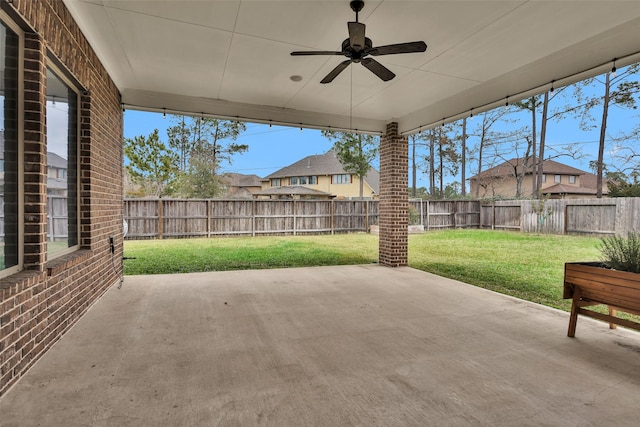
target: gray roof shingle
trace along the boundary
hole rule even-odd
[[[507,176],[513,175],[514,166],[516,166],[519,172],[522,168],[522,158],[514,158],[499,165],[486,170],[481,173],[469,178],[471,180],[483,178]],[[583,175],[588,173],[573,167],[551,160],[545,160],[543,163],[543,172],[547,174],[574,175]],[[525,174],[531,174],[532,170],[528,170]]]
[[[308,156],[265,177],[263,180],[269,180],[273,178],[283,178],[301,176],[327,176],[346,173],[343,166],[338,159],[335,152],[332,150],[324,154]],[[379,193],[379,173],[375,168],[371,168],[365,177],[365,181],[369,184],[376,193]]]

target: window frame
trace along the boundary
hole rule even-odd
[[[339,185],[347,184],[347,185],[352,183],[352,175],[350,174],[335,174],[333,175],[332,176],[332,184]],[[349,178],[345,181],[346,177],[348,177]]]
[[[570,175],[569,178],[569,184],[576,184],[577,182],[577,176],[575,175]]]
[[[18,197],[17,206],[18,214],[17,229],[17,264],[0,270],[0,279],[18,273],[24,269],[24,72],[25,49],[24,45],[25,35],[23,29],[5,12],[0,9],[0,22],[17,36],[18,40],[17,92],[17,128],[16,132],[17,136],[17,155],[18,159],[17,176],[17,193]]]
[[[80,129],[81,121],[82,105],[81,94],[83,89],[80,88],[78,83],[71,79],[64,70],[58,63],[57,59],[50,54],[47,55],[46,68],[49,70],[76,95],[76,101],[77,105],[76,110],[76,162],[75,166],[76,176],[76,201],[75,205],[76,213],[76,244],[68,247],[53,254],[48,253],[48,247],[49,243],[48,236],[49,231],[48,228],[45,234],[45,240],[47,244],[47,258],[49,261],[74,252],[80,249],[81,245],[80,237],[81,233],[81,181],[80,183],[81,169],[80,153],[81,133]],[[47,152],[48,150],[48,133],[45,137]],[[67,243],[69,240],[69,230],[67,236]],[[67,180],[69,176],[68,167],[67,169]]]
[[[561,181],[562,175],[558,174],[555,174],[554,177],[554,183],[561,183]]]
[[[271,186],[274,187],[280,187],[281,185],[281,179],[279,178],[272,178],[271,181]]]

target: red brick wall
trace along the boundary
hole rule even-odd
[[[380,150],[380,194],[379,217],[379,263],[386,266],[395,267],[407,265],[408,247],[408,138],[398,135],[398,123],[388,123],[385,134],[381,137]]]
[[[0,280],[0,396],[19,379],[87,310],[109,287],[118,281],[122,271],[122,114],[119,92],[61,1],[57,0],[14,0],[6,6],[11,15],[17,15],[16,23],[25,29],[24,82],[24,271]],[[46,68],[52,55],[56,60],[85,91],[80,100],[79,178],[80,182],[80,250],[48,262],[46,250]],[[116,252],[112,261],[108,236],[115,236]]]

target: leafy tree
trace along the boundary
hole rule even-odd
[[[609,197],[640,197],[640,171],[635,170],[628,176],[622,172],[608,172],[606,175],[607,179],[608,193]]]
[[[188,170],[180,176],[178,189],[181,194],[188,198],[212,198],[217,197],[224,193],[226,189],[224,182],[220,176],[216,174],[216,165],[211,163],[209,159],[198,156],[192,156],[190,160]]]
[[[437,131],[438,156],[439,162],[438,170],[439,180],[439,193],[441,197],[444,195],[444,181],[445,173],[448,173],[453,176],[457,174],[459,166],[459,160],[460,156],[456,148],[455,139],[450,138],[448,134],[451,128],[447,126],[440,126]]]
[[[359,188],[359,197],[363,199],[363,186],[364,178],[370,170],[372,161],[377,157],[379,150],[379,138],[375,136],[351,133],[323,130],[321,134],[330,140],[334,141],[333,149],[336,153],[338,159],[346,172],[358,176],[360,185]]]
[[[179,193],[186,197],[208,198],[219,196],[224,190],[223,182],[217,173],[220,163],[231,163],[233,155],[244,153],[249,149],[248,145],[234,142],[237,138],[246,128],[245,124],[241,122],[200,117],[172,116],[175,125],[167,129],[169,144],[178,156],[180,172],[176,186]]]
[[[178,123],[168,129],[169,141],[170,146],[180,154],[180,165],[182,171],[188,171],[190,159],[195,156],[206,159],[218,165],[225,163],[232,163],[232,156],[248,151],[248,144],[238,144],[234,142],[242,132],[246,131],[246,125],[242,122],[210,118],[198,117],[174,116],[173,119]]]
[[[408,193],[412,199],[413,198],[428,199],[430,195],[429,194],[426,188],[427,187],[419,187],[415,188],[408,188]]]
[[[171,189],[171,184],[175,181],[178,170],[178,156],[160,140],[158,128],[154,132],[147,137],[143,136],[138,136],[132,139],[127,137],[124,142],[124,153],[129,163],[125,166],[133,181],[142,185],[146,188],[147,194],[151,194],[160,197],[169,194]]]
[[[417,174],[418,168],[423,166],[423,163],[417,160],[421,158],[418,152],[418,147],[425,146],[424,142],[425,138],[423,133],[421,132],[409,136],[409,145],[411,152],[410,156],[411,168],[411,180],[412,178],[410,193],[409,192],[410,197],[416,198],[420,198],[419,192],[417,186]]]

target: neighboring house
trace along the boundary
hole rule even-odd
[[[357,175],[346,173],[333,150],[324,154],[308,156],[265,177],[262,181],[262,192],[279,187],[296,186],[307,188],[319,191],[318,198],[334,197],[339,198],[359,198],[359,179]],[[379,172],[372,167],[364,178],[363,187],[363,198],[370,199],[379,197]]]
[[[334,198],[335,196],[329,193],[303,186],[287,186],[271,187],[257,192],[253,194],[253,197],[257,199],[292,199],[297,200],[301,199],[326,200]]]
[[[67,186],[67,172],[68,168],[66,159],[52,152],[47,151],[47,195],[53,195],[66,196],[68,191]],[[4,184],[5,161],[4,157],[5,151],[5,146],[4,131],[0,130],[0,186]]]
[[[253,194],[262,190],[262,178],[254,174],[248,175],[233,173],[223,173],[223,179],[227,187],[227,197],[234,198],[252,198]]]
[[[51,152],[47,152],[47,194],[50,195],[66,196],[68,191],[67,186],[67,173],[68,169],[67,160],[57,154]]]
[[[542,194],[554,199],[565,198],[591,198],[596,196],[596,176],[592,174],[552,160],[544,160],[542,167],[543,172],[542,181]],[[476,197],[485,198],[495,197],[512,198],[516,196],[517,181],[516,174],[522,174],[522,158],[515,158],[498,165],[470,178],[471,194]],[[531,170],[527,170],[522,178],[521,187],[521,197],[530,197],[532,193],[533,175]],[[603,184],[603,194],[607,195],[606,180]]]

